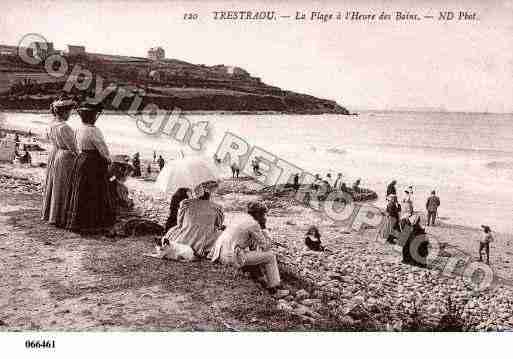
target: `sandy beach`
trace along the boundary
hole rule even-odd
[[[0,291],[1,302],[0,330],[350,330],[378,330],[397,331],[420,330],[512,330],[513,326],[513,235],[496,232],[490,258],[494,281],[488,288],[478,292],[461,274],[477,260],[477,240],[482,234],[474,228],[443,223],[426,229],[430,236],[441,244],[442,250],[430,262],[428,270],[403,264],[399,248],[376,239],[376,229],[350,233],[316,211],[288,197],[276,197],[260,191],[261,187],[250,179],[224,179],[213,200],[223,206],[227,224],[245,209],[247,202],[259,198],[265,200],[270,209],[268,221],[286,287],[291,293],[282,299],[273,298],[240,272],[205,261],[184,263],[146,258],[142,254],[153,250],[153,237],[114,238],[84,237],[49,226],[40,220],[41,184],[45,168],[1,163],[0,170],[1,271],[6,279]],[[153,181],[131,178],[127,183],[132,197],[144,217],[164,223],[170,199],[154,190]],[[307,229],[312,223],[319,227],[323,242],[331,251],[319,253],[305,250],[303,240]],[[123,150],[111,146],[111,153],[116,154]],[[143,173],[149,158],[143,158]]]

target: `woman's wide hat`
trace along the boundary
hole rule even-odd
[[[83,101],[77,109],[77,112],[82,113],[91,112],[95,113],[99,113],[103,111],[103,107],[102,103],[92,103],[88,101]]]
[[[53,112],[56,110],[64,110],[68,109],[70,110],[77,107],[77,102],[72,99],[66,99],[61,97],[51,103],[50,108]]]

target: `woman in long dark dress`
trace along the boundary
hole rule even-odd
[[[420,217],[417,215],[413,215],[409,217],[401,220],[402,224],[401,226],[402,230],[401,234],[406,238],[402,249],[403,263],[416,265],[422,267],[426,267],[428,254],[429,242],[426,236],[426,231],[420,226]]]
[[[108,230],[114,222],[115,215],[113,206],[109,195],[108,174],[108,166],[111,161],[108,148],[101,131],[94,125],[102,110],[100,105],[85,104],[77,110],[82,120],[82,126],[76,130],[77,145],[80,152],[75,164],[72,185],[72,192],[68,210],[67,228],[75,232],[84,233],[98,233]]]

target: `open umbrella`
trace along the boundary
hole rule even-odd
[[[156,185],[159,190],[168,193],[174,193],[178,188],[185,187],[193,189],[199,185],[208,182],[217,181],[219,178],[219,174],[217,169],[213,164],[211,158],[210,160],[200,157],[189,157],[167,162],[158,176],[156,181]]]

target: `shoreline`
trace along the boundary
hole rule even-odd
[[[319,113],[315,112],[309,113],[296,112],[268,111],[235,111],[213,110],[180,110],[180,114],[191,115],[288,115],[311,116],[325,115],[348,116],[354,116],[358,114],[326,113]],[[0,113],[18,113],[41,114],[50,114],[49,110],[25,109],[0,109]],[[132,113],[121,110],[117,111],[113,110],[105,110],[101,113],[107,114],[118,115],[116,114],[131,116],[136,116],[139,114],[150,114],[154,112],[150,111],[140,111],[136,113]],[[169,112],[175,111],[175,109],[171,110],[165,110]]]
[[[127,155],[131,156],[136,152],[140,152],[142,156],[141,159],[141,171],[145,174],[148,163],[152,163],[152,169],[159,168],[148,156],[150,156],[150,152],[139,148],[134,148],[131,153],[126,153],[127,145],[116,145],[110,144],[111,154],[114,155]],[[450,228],[466,230],[477,232],[481,231],[480,227],[475,227],[468,225],[447,222],[443,220],[437,219],[438,223],[447,228]],[[0,128],[0,130],[9,133],[16,133],[22,136],[28,136],[28,128],[21,126],[15,129],[11,128]],[[372,192],[376,193],[377,198],[372,200],[375,202],[368,201],[367,204],[370,204],[378,208],[382,211],[384,211],[386,207],[376,204],[376,202],[383,199],[374,191]],[[513,236],[513,228],[512,231],[493,231],[494,233],[506,236]],[[416,214],[420,215],[423,221],[425,222],[426,215],[424,211],[415,211]],[[43,138],[39,138],[39,143],[45,146],[50,144]],[[229,167],[225,166],[224,170],[228,173],[229,171]],[[37,137],[38,133],[32,131],[32,135]],[[153,171],[153,177],[155,177],[155,171]],[[227,176],[225,179],[229,179]]]

